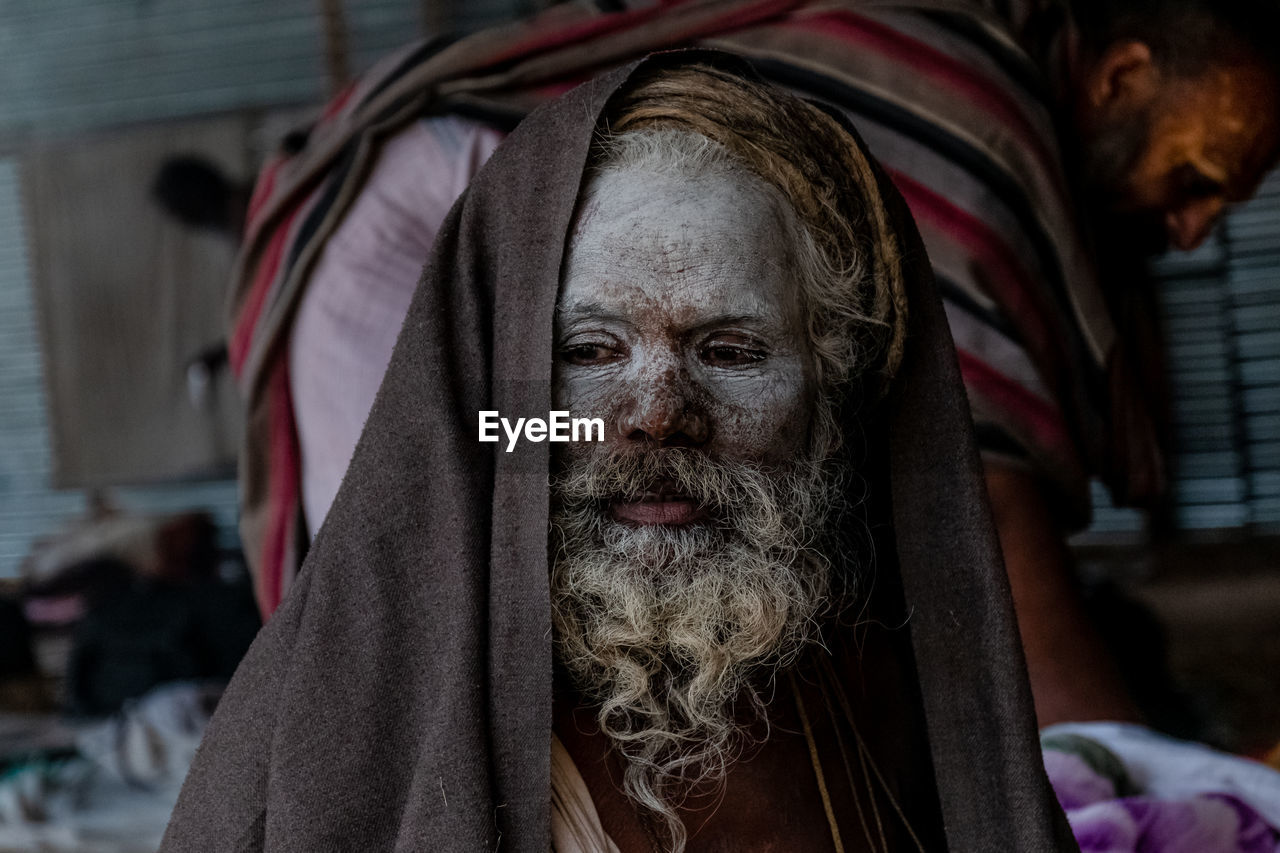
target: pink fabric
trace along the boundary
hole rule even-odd
[[[457,117],[437,117],[416,122],[388,140],[364,188],[322,252],[299,310],[290,343],[289,369],[302,459],[302,497],[308,532],[313,538],[333,501],[379,387],[413,293],[439,227],[451,206],[503,138],[499,132]]]

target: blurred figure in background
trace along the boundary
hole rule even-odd
[[[238,242],[242,233],[251,188],[226,175],[218,165],[199,155],[178,155],[165,160],[157,171],[152,187],[152,196],[164,211],[188,228],[211,231]]]
[[[1089,479],[1100,475],[1121,503],[1152,499],[1163,487],[1156,395],[1143,348],[1153,317],[1132,307],[1128,259],[1169,246],[1189,250],[1204,240],[1227,204],[1249,198],[1274,160],[1280,136],[1280,74],[1273,45],[1280,9],[1242,1],[1161,0],[1068,7],[1052,0],[1017,2],[768,3],[726,2],[572,5],[456,42],[415,45],[388,59],[336,99],[301,147],[266,165],[251,204],[235,292],[230,357],[249,402],[248,443],[242,460],[243,533],[264,614],[275,610],[326,515],[373,400],[420,273],[447,210],[509,129],[533,106],[612,65],[673,45],[706,44],[745,55],[766,78],[832,105],[852,118],[906,200],[919,226],[943,297],[984,460],[987,484],[1014,595],[1040,721],[1137,718],[1135,709],[1080,604],[1065,538],[1090,519]]]

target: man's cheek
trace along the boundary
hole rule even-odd
[[[572,470],[583,465],[590,460],[607,452],[607,442],[589,441],[570,441],[552,445],[553,460],[562,471]]]
[[[729,457],[771,463],[789,460],[804,447],[808,439],[812,412],[811,396],[800,382],[780,384],[771,383],[755,389],[753,394],[718,395],[709,401],[708,412],[711,421],[716,425],[714,444],[715,450]]]
[[[576,433],[569,429],[569,440],[552,443],[553,456],[563,464],[570,465],[612,452],[617,450],[617,420],[609,400],[591,396],[567,396],[556,400],[557,409],[568,412],[567,418],[571,424],[577,422],[582,427]]]
[[[604,425],[604,445],[613,442],[618,436],[617,425],[633,399],[626,386],[619,382],[610,380],[590,379],[566,382],[563,389],[554,395],[557,408],[568,411],[572,418],[600,419]]]

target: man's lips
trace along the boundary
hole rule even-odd
[[[698,521],[706,517],[707,513],[692,499],[675,500],[611,501],[609,507],[613,518],[618,521],[641,525],[683,525]]]
[[[677,489],[673,483],[663,481],[644,493],[640,498],[632,500],[612,499],[608,504],[612,517],[617,521],[640,525],[681,525],[695,522],[707,517],[707,512],[699,503]]]

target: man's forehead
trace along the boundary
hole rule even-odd
[[[771,324],[786,318],[782,307],[769,300],[747,297],[728,289],[708,290],[687,299],[673,298],[661,299],[649,297],[639,289],[613,291],[601,298],[599,293],[584,293],[571,301],[564,301],[558,309],[559,320],[563,324],[590,322],[628,326],[646,325],[653,322],[673,321],[686,330],[706,325],[746,325]]]
[[[774,199],[757,180],[735,172],[687,177],[630,168],[598,175],[569,244],[559,308],[562,318],[591,316],[602,319],[623,319],[646,307],[676,307],[702,315],[752,316],[775,309],[778,302],[793,299],[787,247],[789,230]]]

